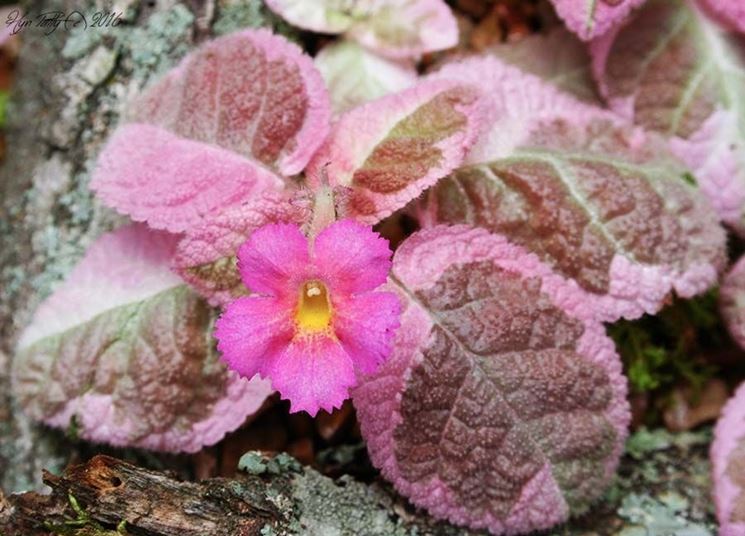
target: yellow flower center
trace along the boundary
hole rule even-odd
[[[312,280],[307,282],[301,287],[296,316],[296,321],[299,328],[304,331],[309,332],[317,332],[326,330],[330,324],[332,315],[331,306],[326,286],[321,282],[316,280]]]

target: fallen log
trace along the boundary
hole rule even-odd
[[[258,453],[250,453],[242,459],[245,471],[233,478],[213,478],[197,482],[180,481],[174,475],[145,469],[110,456],[97,455],[85,463],[68,467],[61,477],[44,471],[43,480],[51,489],[50,495],[33,492],[11,495],[0,502],[0,536],[37,536],[55,534],[74,536],[136,535],[141,536],[244,536],[273,534],[338,535],[361,534],[394,536],[408,534],[409,530],[400,514],[404,513],[386,491],[377,486],[368,486],[344,477],[335,481],[309,468],[302,468],[293,458],[281,454],[275,458],[267,458]]]
[[[257,477],[247,476],[232,480],[217,478],[198,483],[178,481],[163,473],[147,470],[109,456],[100,455],[83,464],[70,466],[61,477],[44,471],[43,481],[53,489],[50,496],[32,492],[11,496],[9,500],[10,511],[6,520],[0,524],[5,535],[48,534],[50,527],[77,529],[100,526],[121,527],[120,532],[153,536],[258,535],[264,526],[278,526],[282,520],[281,512],[262,493],[269,485]]]

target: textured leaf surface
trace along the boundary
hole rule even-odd
[[[604,35],[610,30],[624,22],[625,18],[631,13],[633,9],[643,4],[647,0],[551,0],[558,14],[564,21],[568,28],[578,35],[583,40],[589,40]]]
[[[106,204],[154,227],[180,232],[218,209],[245,201],[261,191],[281,189],[284,183],[278,176],[299,173],[322,142],[328,130],[330,107],[323,81],[312,62],[298,47],[264,30],[247,30],[210,41],[186,57],[181,64],[152,86],[132,105],[131,122],[121,127],[103,149],[91,186]]]
[[[279,193],[267,193],[257,199],[241,205],[231,207],[187,231],[183,239],[179,242],[173,262],[174,267],[181,277],[190,284],[213,305],[223,305],[248,292],[242,281],[236,265],[236,254],[238,249],[253,231],[266,224],[285,222],[299,224],[305,223],[310,217],[309,203],[303,203],[301,199],[291,199],[288,195]]]
[[[315,64],[326,82],[331,98],[333,111],[338,114],[361,104],[412,86],[417,81],[417,71],[411,63],[388,60],[372,53],[352,41],[342,41],[325,46],[315,58]]]
[[[734,340],[745,350],[745,257],[741,257],[726,276],[722,282],[719,295],[721,313],[727,327]]]
[[[344,0],[265,0],[265,4],[291,24],[315,32],[335,34],[342,33],[349,29],[354,23],[356,19],[363,19],[368,17],[373,3],[368,0],[360,2],[351,2]]]
[[[504,43],[489,48],[488,53],[495,55],[500,59],[540,78],[584,101],[598,103],[599,99],[592,76],[591,61],[586,45],[564,27],[557,26],[543,34],[530,34],[516,42]]]
[[[578,100],[537,76],[528,73],[496,57],[486,56],[472,58],[449,64],[429,76],[428,79],[445,80],[473,85],[481,89],[482,100],[480,113],[482,125],[474,147],[469,151],[465,163],[479,163],[499,157],[509,156],[518,148],[529,140],[541,135],[543,122],[550,123],[558,117],[571,117],[573,124],[583,125],[600,120],[617,123],[615,116]]]
[[[708,8],[714,16],[720,19],[724,24],[729,25],[733,28],[741,32],[745,33],[745,4],[740,0],[702,0],[702,4]]]
[[[714,486],[714,496],[720,528],[719,536],[745,536],[745,384],[743,384],[724,408],[715,430],[711,451]]]
[[[343,0],[266,0],[269,7],[293,25],[321,33],[344,33],[370,49],[393,58],[417,57],[423,53],[446,49],[457,44],[458,34],[457,23],[446,3],[441,0],[363,0],[351,2]]]
[[[397,251],[388,288],[399,292],[404,309],[393,356],[376,374],[368,377],[352,395],[373,462],[402,494],[433,514],[473,528],[488,528],[493,534],[526,532],[547,528],[584,509],[601,495],[616,467],[630,419],[620,361],[601,324],[581,317],[576,289],[554,274],[532,254],[482,229],[442,226],[415,233]]]
[[[745,65],[741,37],[726,33],[701,13],[694,4],[678,0],[650,0],[626,26],[593,44],[594,70],[604,96],[613,110],[647,129],[659,132],[670,139],[671,149],[693,172],[701,188],[723,220],[743,232],[745,228],[745,113]]]
[[[474,60],[442,69],[436,76],[467,81],[481,79],[490,106],[488,130],[468,156],[467,163],[429,192],[420,216],[424,225],[439,223],[469,223],[503,234],[540,256],[560,274],[575,281],[584,294],[584,302],[606,321],[656,312],[672,289],[687,298],[713,285],[725,261],[725,236],[708,204],[684,179],[685,172],[670,158],[665,158],[666,148],[658,138],[625,126],[615,117],[561,93],[543,81],[491,58]]]
[[[390,95],[358,107],[343,115],[333,128],[328,140],[309,164],[308,173],[310,183],[318,186],[327,178],[330,185],[336,189],[340,215],[356,218],[366,223],[374,223],[400,208],[459,165],[474,142],[480,125],[480,117],[478,93],[472,86],[443,80],[436,80],[419,84],[398,94]]]
[[[426,52],[438,51],[455,46],[458,40],[458,28],[456,20],[446,3],[442,0],[374,0],[374,10],[366,23],[354,25],[348,34],[365,46],[384,55],[394,58],[416,57]]]
[[[220,363],[211,338],[212,313],[208,305],[185,286],[168,268],[175,246],[175,238],[166,233],[154,232],[137,223],[99,238],[67,280],[41,306],[20,341],[13,372],[13,392],[23,409],[34,418],[56,427],[70,427],[74,421],[82,438],[123,446],[136,446],[157,450],[194,452],[219,440],[259,408],[272,389],[265,381],[240,379]]]

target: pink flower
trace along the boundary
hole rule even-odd
[[[311,244],[295,224],[268,224],[254,232],[238,251],[238,265],[243,281],[256,294],[241,298],[229,304],[217,322],[215,332],[222,355],[228,366],[249,379],[257,374],[269,378],[282,397],[291,400],[291,411],[305,411],[314,416],[320,408],[330,411],[348,398],[348,390],[357,383],[357,373],[373,373],[391,354],[395,330],[399,326],[400,304],[395,293],[374,291],[385,282],[391,265],[388,243],[367,227],[352,220],[344,220],[328,225]]]

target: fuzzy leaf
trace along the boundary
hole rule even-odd
[[[702,4],[709,9],[713,16],[717,17],[722,23],[731,27],[745,34],[745,4],[740,0],[702,0]]]
[[[404,309],[393,355],[376,374],[367,377],[352,395],[373,462],[402,494],[434,515],[473,528],[488,528],[493,534],[522,533],[547,528],[583,511],[602,494],[618,463],[630,416],[620,361],[600,322],[582,318],[576,288],[554,274],[533,255],[488,231],[461,226],[440,226],[413,234],[396,252],[388,288],[399,293]]]
[[[323,81],[310,59],[296,46],[264,30],[246,30],[210,41],[190,54],[161,80],[147,89],[131,107],[131,122],[118,129],[102,151],[90,186],[105,203],[138,221],[146,221],[153,227],[180,233],[216,210],[240,203],[263,191],[281,189],[285,182],[277,176],[299,174],[322,142],[328,130],[330,107]]]
[[[201,224],[189,229],[178,245],[173,263],[175,269],[183,279],[190,284],[213,305],[223,305],[248,292],[237,270],[236,259],[237,250],[254,230],[268,223],[288,222],[298,224],[306,223],[310,216],[309,204],[300,199],[291,199],[280,193],[268,193],[257,199],[241,205],[230,207]]]
[[[571,30],[583,40],[587,41],[605,34],[622,23],[633,9],[643,4],[647,0],[551,0],[557,12],[567,26]]]
[[[480,123],[478,92],[471,86],[448,81],[437,80],[422,83],[400,93],[384,97],[356,108],[343,115],[333,128],[327,141],[310,163],[307,171],[309,182],[315,187],[327,180],[336,189],[340,200],[339,212],[341,217],[353,217],[371,225],[400,208],[459,165],[475,140]]]
[[[338,114],[344,112],[364,103],[414,85],[417,79],[417,72],[412,63],[391,61],[369,52],[359,45],[350,41],[342,41],[324,47],[315,58],[315,64],[325,80],[331,96],[333,111]]]
[[[745,382],[739,388],[732,399],[727,403],[716,426],[711,451],[711,456],[714,486],[714,493],[717,515],[720,525],[719,536],[745,536]]]
[[[679,0],[650,0],[634,17],[629,24],[592,44],[594,71],[609,105],[614,111],[644,127],[661,133],[669,139],[672,151],[692,170],[701,189],[710,200],[722,220],[732,225],[741,233],[745,233],[745,94],[741,91],[745,84],[745,65],[741,38],[726,33],[702,14],[694,4]]]
[[[417,57],[424,53],[442,50],[455,46],[458,40],[458,28],[456,20],[446,3],[442,0],[374,0],[372,3],[375,7],[368,20],[363,23],[352,26],[348,32],[349,36],[374,51],[392,58],[400,58]]]
[[[503,234],[540,256],[560,274],[575,281],[584,295],[583,302],[606,322],[656,312],[672,289],[685,298],[697,294],[713,284],[725,261],[725,235],[709,206],[684,179],[685,173],[672,158],[665,158],[665,144],[640,130],[628,128],[612,115],[578,101],[536,78],[492,58],[474,60],[442,69],[436,76],[466,81],[480,79],[492,106],[486,116],[491,126],[468,157],[467,163],[429,192],[419,216],[425,226],[437,223],[469,223]]]
[[[446,3],[441,0],[364,0],[352,2],[336,0],[266,0],[267,5],[291,24],[309,30],[322,33],[344,33],[366,47],[391,58],[403,58],[419,56],[423,53],[449,48],[457,44],[458,34],[457,23]]]
[[[733,338],[744,350],[745,348],[745,256],[742,256],[732,268],[723,280],[719,291],[720,308],[724,322]]]
[[[542,34],[530,34],[515,42],[503,43],[489,48],[488,52],[528,73],[533,74],[581,100],[593,103],[599,103],[599,99],[592,76],[591,61],[586,45],[564,27],[557,26]]]
[[[134,446],[157,450],[194,452],[217,441],[243,423],[245,418],[257,410],[272,390],[268,383],[259,379],[247,381],[228,371],[218,358],[211,336],[213,315],[207,304],[190,291],[168,267],[176,244],[173,235],[152,231],[137,223],[101,237],[56,292],[40,306],[32,322],[21,337],[13,371],[13,392],[23,409],[34,418],[52,426],[65,428],[76,422],[81,438],[123,446]]]
[[[320,33],[337,34],[345,32],[354,24],[357,19],[366,19],[372,9],[373,1],[367,0],[360,2],[350,2],[343,0],[265,0],[266,5],[272,10],[292,25],[308,30]]]

